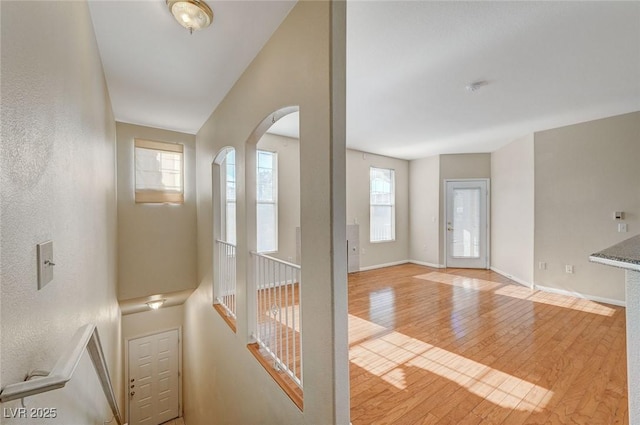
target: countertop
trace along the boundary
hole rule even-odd
[[[598,252],[593,254],[589,257],[590,261],[629,270],[640,271],[640,234],[631,238]]]

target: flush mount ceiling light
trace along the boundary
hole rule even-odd
[[[159,299],[161,300],[156,300],[149,302],[146,303],[150,309],[155,310],[159,309],[164,303],[167,300],[165,299]]]
[[[205,28],[211,24],[213,17],[213,13],[211,9],[204,1],[196,0],[166,0],[166,3],[170,11],[177,21],[191,33],[195,30],[199,30]]]

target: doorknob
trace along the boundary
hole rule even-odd
[[[449,231],[453,231],[454,229],[450,226],[448,226],[447,229]]]

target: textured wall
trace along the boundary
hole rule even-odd
[[[533,285],[534,249],[534,158],[533,135],[515,141],[499,149],[491,154],[491,267],[496,270],[517,280],[521,283],[528,285]]]
[[[390,263],[409,260],[408,248],[409,244],[409,162],[405,160],[392,158],[353,150],[347,150],[347,223],[352,224],[356,223],[360,225],[360,268],[373,267]],[[396,194],[395,203],[395,241],[370,243],[370,198],[369,194],[370,178],[370,169],[372,167],[394,169]]]
[[[345,196],[345,22],[345,2],[303,1],[297,3],[280,26],[197,135],[198,245],[198,287],[185,304],[184,364],[185,372],[185,420],[189,425],[208,424],[214,421],[231,424],[349,424],[346,264]],[[283,107],[297,105],[300,109],[300,157],[302,249],[302,317],[304,353],[304,412],[300,412],[246,349],[249,334],[248,289],[246,274],[252,241],[247,236],[247,228],[255,219],[250,206],[254,199],[246,199],[254,182],[245,181],[246,171],[253,166],[251,154],[255,148],[246,141],[259,124]],[[238,180],[237,189],[238,248],[237,265],[238,287],[238,331],[234,334],[212,306],[212,244],[213,222],[211,165],[216,154],[225,146],[233,146],[236,150]]]
[[[2,301],[1,385],[22,381],[27,372],[36,369],[51,369],[77,329],[87,323],[97,323],[116,394],[122,395],[120,351],[120,315],[116,297],[116,199],[115,176],[115,127],[88,8],[86,2],[2,2],[1,87],[2,91],[1,198],[1,297]],[[112,417],[88,356],[85,352],[72,380],[66,388],[27,398],[24,403],[29,407],[56,407],[59,417],[46,423],[75,424],[101,424]],[[55,278],[41,290],[37,290],[36,244],[51,239],[54,244]],[[20,400],[4,404],[3,408],[20,407]],[[23,420],[5,419],[3,423],[27,423]]]
[[[116,129],[117,136],[118,210],[118,296],[120,300],[178,291],[196,287],[196,221],[195,136],[187,134],[117,122]],[[184,144],[184,180],[185,200],[181,205],[158,204],[135,204],[134,140],[136,138]]]
[[[589,255],[605,246],[614,245],[640,232],[640,192],[637,185],[640,180],[640,168],[637,163],[640,156],[640,112],[627,114],[541,132],[535,134],[535,262],[547,262],[547,270],[541,270],[536,267],[534,273],[535,284],[578,293],[622,303],[625,298],[622,271],[614,268],[603,268],[588,262]],[[619,233],[613,215],[614,211],[625,211],[625,222],[628,226],[628,233]],[[568,275],[565,271],[565,265],[574,265],[574,273]]]

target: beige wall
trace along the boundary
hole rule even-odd
[[[345,186],[345,109],[345,5],[341,2],[302,1],[297,3],[282,24],[197,134],[198,248],[198,287],[185,304],[184,345],[185,421],[191,425],[217,423],[312,424],[348,424],[349,409],[346,286]],[[247,284],[248,252],[252,247],[246,230],[256,223],[250,207],[253,198],[246,199],[253,183],[244,180],[255,163],[255,147],[247,144],[247,139],[260,123],[271,122],[271,114],[284,107],[297,105],[300,109],[300,152],[301,206],[303,306],[302,313],[304,358],[304,412],[300,412],[247,350],[249,330],[252,326],[246,307],[250,301],[251,286]],[[213,221],[211,165],[215,156],[225,145],[236,148],[238,200],[237,207],[238,235],[237,277],[238,281],[238,332],[234,334],[212,306],[212,225]]]
[[[359,224],[360,254],[360,270],[386,264],[405,261],[409,259],[408,249],[409,245],[409,161],[398,159],[352,150],[347,150],[347,224]],[[396,198],[395,197],[396,216],[395,225],[396,237],[395,241],[374,243],[369,242],[370,238],[369,230],[370,204],[369,190],[370,182],[370,169],[372,167],[395,169],[395,176]]]
[[[278,153],[278,252],[271,255],[289,262],[296,263],[296,227],[300,227],[300,152],[298,139],[269,134],[265,134],[258,143],[258,148]]]
[[[640,233],[640,192],[637,187],[640,180],[640,167],[637,162],[640,157],[640,112],[623,115],[541,132],[535,134],[535,262],[547,262],[547,270],[534,269],[535,284],[611,300],[624,301],[623,271],[599,266],[588,262],[588,256],[594,252]],[[612,216],[614,211],[624,211],[629,233],[617,233],[617,223]],[[574,274],[565,273],[565,265],[574,265]]]
[[[534,249],[534,145],[533,134],[517,140],[491,153],[491,268],[529,287],[533,284]]]
[[[128,341],[126,340],[162,332],[168,330],[182,327],[184,316],[184,305],[177,305],[179,306],[163,307],[157,310],[151,310],[122,316],[122,334],[123,348]],[[126,404],[122,407],[126,420],[128,413]],[[123,364],[128,364],[124,358],[125,354],[124,348],[122,353],[123,359]],[[125,371],[123,369],[123,379],[125,375]]]
[[[196,287],[196,210],[195,165],[195,136],[187,134],[117,122],[116,128],[117,138],[118,186],[118,298],[123,300],[157,294],[173,292]],[[184,177],[185,202],[181,205],[159,204],[135,204],[134,138],[139,138],[184,144]]]
[[[116,247],[115,126],[87,2],[1,2],[2,57],[1,71],[2,107],[2,143],[0,148],[1,174],[1,227],[0,235],[2,326],[0,386],[21,381],[27,373],[35,369],[51,369],[79,327],[88,323],[97,324],[116,395],[122,396],[120,328],[120,313],[116,298]],[[65,388],[25,399],[28,408],[56,407],[58,418],[54,423],[75,424],[101,424],[113,417],[88,356],[85,352],[72,379]],[[55,268],[53,281],[41,290],[37,290],[36,243],[53,240]],[[2,404],[2,408],[18,408],[21,404],[19,400]],[[2,424],[27,423],[24,419],[4,419]]]
[[[411,161],[409,167],[409,195],[410,217],[410,259],[415,262],[432,266],[440,266],[439,249],[439,241],[441,236],[439,220],[439,194],[441,189],[440,178],[440,156],[434,156]]]
[[[448,179],[460,179],[491,178],[491,155],[487,153],[479,153],[477,154],[454,154],[440,155],[440,185],[439,208],[439,223],[445,223],[444,199],[446,195],[444,189],[444,181]],[[446,255],[445,250],[444,236],[440,228],[439,257],[439,264],[444,264]]]

